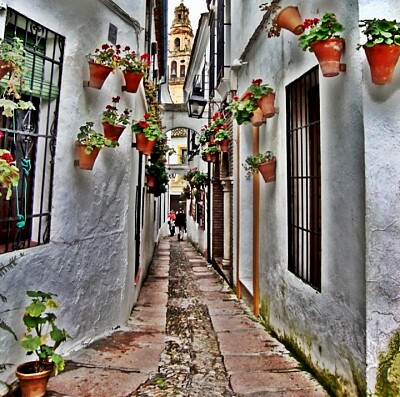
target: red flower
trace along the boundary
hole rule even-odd
[[[233,100],[238,101],[239,99],[239,97],[237,96],[235,96],[234,95]]]
[[[213,130],[215,133],[219,131],[219,127],[217,126],[215,126]]]
[[[222,116],[221,115],[218,111],[217,113],[214,114],[212,118],[213,120],[214,121]]]
[[[4,134],[1,130],[0,133],[0,139],[4,137]]]
[[[224,130],[228,129],[228,125],[227,124],[223,124],[222,126],[222,130],[223,128]]]
[[[251,93],[247,92],[246,92],[243,97],[244,100],[250,98],[252,96]]]
[[[146,54],[141,55],[140,59],[144,61],[147,60],[151,59],[150,58],[150,55],[146,53]]]
[[[115,108],[111,105],[107,105],[106,108],[108,110],[112,110]]]
[[[149,124],[148,123],[143,121],[139,121],[138,123],[139,127],[144,129],[149,127]]]
[[[261,85],[262,81],[262,79],[253,79],[252,82],[253,85]]]
[[[147,120],[150,118],[150,114],[148,113],[147,112],[144,116],[144,119]]]
[[[125,46],[124,51],[130,51],[130,47],[129,46]]]
[[[106,43],[102,45],[102,49],[105,50],[109,49],[111,47]]]
[[[15,161],[14,160],[11,154],[9,153],[3,153],[0,158],[3,160],[4,160],[9,164],[10,164]]]

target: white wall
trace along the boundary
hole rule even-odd
[[[125,322],[138,295],[138,287],[134,283],[135,235],[135,206],[138,153],[131,147],[132,135],[127,128],[119,140],[120,145],[116,150],[106,149],[101,151],[92,172],[81,170],[74,166],[76,136],[79,126],[90,120],[95,121],[95,128],[101,132],[101,113],[114,95],[121,95],[120,109],[127,107],[133,110],[132,116],[138,120],[144,113],[146,107],[143,88],[136,94],[122,92],[123,77],[119,71],[109,76],[101,90],[83,87],[83,80],[88,80],[88,66],[85,56],[107,41],[109,22],[118,27],[118,43],[136,48],[138,39],[143,48],[144,34],[137,38],[132,28],[99,1],[84,2],[73,0],[68,2],[8,0],[8,6],[66,37],[55,165],[52,218],[50,243],[34,248],[23,250],[24,256],[18,262],[18,266],[0,280],[0,289],[8,298],[7,307],[18,309],[2,316],[21,337],[22,333],[22,309],[27,303],[24,292],[29,289],[38,289],[56,293],[61,304],[59,312],[59,325],[65,328],[74,338],[60,350],[67,352]],[[147,196],[143,213],[147,215],[144,221],[141,267],[143,279],[152,255],[154,242],[153,196]],[[25,360],[25,353],[10,336],[2,332],[0,338],[2,360],[16,364]],[[125,0],[118,3],[144,26],[144,4]],[[8,255],[1,255],[0,261],[6,264]]]
[[[241,96],[254,78],[261,78],[276,90],[276,105],[280,112],[260,128],[260,151],[271,150],[277,155],[277,182],[266,184],[261,180],[260,223],[260,297],[265,308],[264,312],[271,327],[281,338],[299,349],[320,374],[327,373],[339,378],[339,388],[351,395],[356,395],[358,387],[362,389],[365,385],[357,380],[364,378],[365,346],[364,211],[364,157],[362,113],[361,72],[361,54],[355,50],[358,40],[358,19],[357,2],[321,1],[311,3],[302,1],[297,3],[303,19],[316,16],[317,9],[320,17],[325,12],[335,12],[345,26],[346,51],[342,60],[347,66],[347,71],[334,78],[324,78],[320,73],[321,115],[322,201],[322,292],[317,292],[288,271],[287,202],[286,106],[285,87],[317,64],[315,56],[311,53],[302,51],[297,44],[297,36],[283,30],[280,38],[268,38],[264,32],[254,43],[243,61],[249,62],[238,72],[238,92]],[[239,43],[232,48],[232,58],[239,58],[254,30],[263,17],[256,4],[244,1],[232,8],[232,43]],[[240,270],[242,274],[250,273],[252,264],[248,263],[251,250],[252,211],[248,207],[252,200],[252,181],[245,181],[241,172]],[[240,133],[241,163],[252,150],[252,135],[250,126],[242,126]]]

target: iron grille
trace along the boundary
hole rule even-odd
[[[225,30],[224,21],[224,0],[218,0],[217,9],[217,34],[216,38],[217,44],[217,65],[216,69],[217,79],[217,85],[219,85],[222,80],[224,76],[224,53],[225,39],[224,28]]]
[[[289,270],[314,288],[320,291],[321,285],[321,179],[320,166],[321,162],[320,143],[320,112],[318,66],[317,66],[291,84],[286,88],[287,107],[288,193]]]
[[[48,243],[50,238],[50,229],[54,165],[59,107],[59,96],[61,85],[64,45],[63,37],[13,10],[8,7],[4,38],[9,42],[16,36],[22,39],[26,53],[26,61],[21,84],[18,86],[23,100],[32,102],[36,110],[15,110],[13,117],[1,116],[0,123],[4,135],[0,140],[0,147],[11,151],[20,170],[20,178],[18,187],[9,201],[4,200],[4,195],[0,199],[0,252],[7,252]],[[4,96],[7,76],[0,83],[0,88]]]

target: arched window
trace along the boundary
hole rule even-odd
[[[180,65],[180,77],[185,77],[185,65]]]
[[[180,38],[176,38],[174,41],[175,49],[176,50],[180,50]]]
[[[172,61],[171,64],[171,77],[176,77],[177,75],[177,63],[176,61]]]

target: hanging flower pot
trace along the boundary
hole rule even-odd
[[[257,103],[264,117],[269,118],[273,117],[275,114],[275,109],[274,105],[275,97],[275,93],[268,93],[263,97],[257,100]]]
[[[271,160],[267,162],[261,163],[258,167],[258,169],[266,183],[275,181],[275,179],[276,157],[274,155]]]
[[[376,44],[371,47],[363,46],[370,68],[372,82],[375,84],[380,85],[390,84],[392,80],[394,70],[398,61],[400,54],[400,46],[393,44],[389,45],[387,44]]]
[[[155,181],[156,179],[154,175],[146,174],[147,186],[150,188],[155,186]]]
[[[254,127],[260,127],[263,123],[263,114],[260,108],[258,108],[253,112],[253,116],[250,119],[251,122]]]
[[[126,127],[125,125],[119,124],[112,125],[107,122],[103,122],[102,124],[103,128],[104,136],[109,139],[116,141],[118,141],[121,135]]]
[[[230,139],[223,139],[225,140],[216,141],[219,146],[221,150],[221,152],[225,152],[223,153],[229,152],[229,145]]]
[[[218,153],[214,152],[212,153],[204,153],[205,161],[207,162],[216,163],[218,159]]]
[[[311,51],[315,53],[321,68],[321,71],[324,77],[333,77],[338,75],[340,71],[340,61],[341,57],[344,47],[344,39],[338,38],[330,38],[330,39],[315,41],[311,44]]]
[[[86,145],[80,144],[82,143],[77,142],[76,144],[79,162],[79,168],[81,169],[88,170],[92,170],[97,157],[100,151],[100,148],[96,147],[95,146],[90,154],[86,154],[85,151]]]
[[[89,70],[90,76],[89,83],[89,87],[100,89],[102,88],[104,82],[108,76],[113,70],[113,68],[100,64],[90,61],[88,61],[89,65]]]
[[[287,29],[296,35],[301,35],[304,31],[303,21],[302,20],[299,12],[298,7],[292,6],[287,6],[281,10],[275,18],[277,25],[281,28]]]
[[[123,71],[123,75],[125,80],[125,85],[122,90],[132,93],[136,93],[140,84],[141,81],[144,75],[143,73],[131,72]]]
[[[11,69],[11,64],[8,62],[1,60],[0,61],[0,79],[1,79],[9,73]]]
[[[152,152],[156,142],[155,140],[149,140],[145,135],[145,133],[137,133],[135,134],[136,138],[136,148],[137,150],[145,155],[151,155]]]

